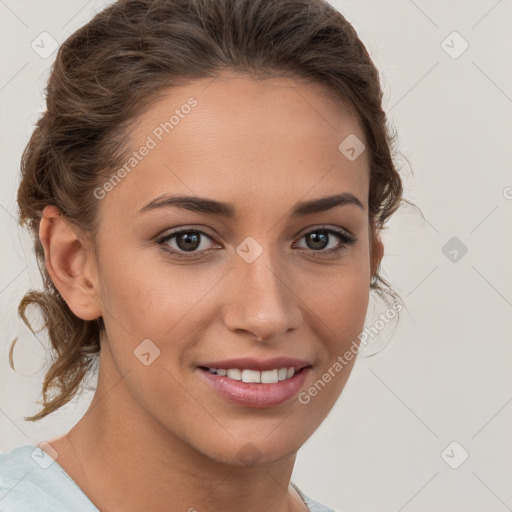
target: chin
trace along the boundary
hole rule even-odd
[[[302,435],[300,439],[295,439],[288,435],[274,433],[270,434],[265,431],[257,435],[226,436],[222,439],[216,440],[210,439],[210,445],[201,447],[200,451],[205,455],[212,459],[232,466],[245,467],[256,467],[264,465],[277,463],[287,458],[294,457],[299,449],[309,436]]]

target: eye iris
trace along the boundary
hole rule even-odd
[[[328,234],[324,231],[316,231],[318,232],[313,232],[307,235],[306,238],[313,243],[313,247],[309,247],[311,248],[316,249],[323,249],[328,243]],[[317,244],[321,244],[318,247]]]
[[[177,244],[180,249],[186,251],[191,251],[195,249],[199,246],[199,242],[200,236],[198,233],[191,234],[191,232],[187,232],[178,235],[176,241]],[[185,242],[184,245],[180,242]],[[192,248],[190,245],[188,244],[192,244]]]

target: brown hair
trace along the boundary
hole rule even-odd
[[[369,214],[372,248],[379,231],[402,202],[403,185],[392,158],[396,133],[391,133],[381,104],[382,96],[378,72],[355,30],[340,12],[323,0],[119,0],[102,11],[68,38],[59,48],[46,89],[47,109],[37,123],[21,159],[22,180],[18,190],[19,220],[21,225],[28,223],[35,242],[35,251],[45,291],[30,290],[21,300],[18,311],[25,324],[34,332],[25,314],[27,305],[36,304],[41,310],[54,354],[53,361],[44,378],[42,411],[26,420],[37,421],[69,402],[79,390],[85,377],[97,361],[100,348],[100,334],[104,327],[102,318],[88,322],[74,315],[55,287],[46,270],[44,252],[38,233],[43,207],[54,204],[79,233],[93,241],[97,229],[99,201],[94,197],[94,189],[124,161],[125,142],[130,122],[169,88],[196,79],[207,78],[224,69],[247,74],[257,78],[284,76],[307,80],[324,85],[326,93],[354,112],[363,127],[370,159]],[[397,296],[378,268],[369,286],[383,298]],[[11,345],[10,360],[13,369],[12,354],[16,338]]]

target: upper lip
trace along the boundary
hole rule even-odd
[[[210,361],[202,363],[199,366],[220,369],[247,369],[259,371],[263,371],[276,369],[293,367],[296,372],[303,368],[312,365],[307,361],[283,356],[264,360],[260,359],[244,357],[219,361]]]

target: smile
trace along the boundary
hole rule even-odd
[[[305,386],[306,381],[313,367],[309,366],[296,369],[292,367],[283,367],[259,371],[251,369],[233,368],[224,369],[220,368],[198,366],[196,370],[209,390],[222,399],[238,406],[253,408],[270,408],[291,402]]]
[[[203,368],[216,375],[224,376],[230,379],[247,383],[266,383],[271,384],[290,379],[295,373],[295,369],[292,367],[275,369],[260,371],[249,369],[240,369],[236,368],[228,369],[219,369],[209,367],[211,368]]]

